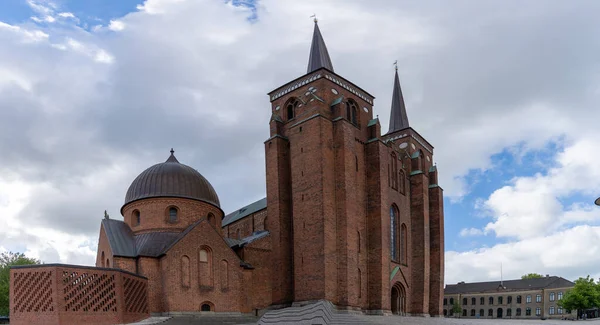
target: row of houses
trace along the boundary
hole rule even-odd
[[[567,290],[573,288],[574,283],[561,277],[545,275],[546,277],[539,278],[499,281],[469,283],[461,282],[451,285],[446,285],[444,292],[443,307],[443,314],[447,317],[483,318],[552,319],[576,318],[576,312],[567,311],[560,307],[558,303],[563,297]],[[461,308],[460,314],[456,315],[453,307],[457,303]]]

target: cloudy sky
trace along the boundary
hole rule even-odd
[[[0,6],[0,250],[20,251],[49,263],[94,264],[100,220],[105,210],[116,219],[129,183],[146,167],[165,160],[173,146],[180,161],[198,169],[216,188],[226,213],[265,196],[263,141],[267,139],[270,110],[267,92],[305,73],[314,22],[308,16],[316,13],[336,71],[376,96],[375,112],[387,130],[393,78],[393,62],[397,60],[411,125],[435,146],[435,156],[445,197],[446,251],[446,282],[498,280],[502,263],[505,279],[531,272],[559,275],[572,280],[588,274],[600,278],[600,208],[592,204],[600,194],[600,44],[599,1],[517,1],[259,0],[3,0]]]

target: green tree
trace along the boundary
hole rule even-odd
[[[528,273],[530,274],[526,274],[521,277],[521,279],[528,279],[540,278],[544,277],[540,274],[536,273]]]
[[[562,300],[558,301],[559,306],[568,311],[593,308],[600,306],[600,282],[596,283],[589,275],[585,278],[581,277],[575,281],[574,287],[566,292]]]
[[[11,266],[27,265],[36,264],[42,264],[39,260],[26,257],[23,253],[15,253],[9,252],[7,253],[1,253],[0,256],[0,315],[9,315],[9,301],[10,269]]]
[[[452,311],[455,316],[459,316],[459,318],[462,312],[462,308],[461,305],[457,302],[455,302],[452,307]]]

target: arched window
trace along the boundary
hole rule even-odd
[[[177,221],[178,215],[178,211],[176,207],[170,207],[169,210],[169,222],[172,223],[176,223]]]
[[[397,260],[398,256],[397,252],[398,242],[397,226],[398,222],[398,213],[397,209],[393,204],[390,209],[390,249],[391,257],[393,260]]]
[[[106,267],[109,268],[110,268],[110,261],[108,258],[106,261]]]
[[[480,305],[484,305],[485,303],[485,299],[486,298],[482,297],[480,299]]]
[[[213,226],[216,227],[216,220],[215,216],[211,213],[209,213],[207,218],[209,223]]]
[[[463,298],[462,303],[463,305],[467,305],[468,303],[468,302],[467,298]]]
[[[531,309],[532,308],[528,307],[526,309],[526,316],[531,316]]]
[[[223,290],[227,290],[228,288],[228,263],[226,260],[222,260],[221,263],[221,269],[220,273],[221,281],[221,289]]]
[[[493,305],[494,302],[494,298],[493,297],[489,297],[489,305]]]
[[[139,226],[141,222],[140,210],[134,210],[133,213],[134,224],[135,226]]]
[[[348,121],[350,121],[353,125],[358,126],[358,106],[356,102],[352,100],[348,100],[346,103],[346,112]]]
[[[463,309],[462,312],[462,316],[467,316],[467,309]]]
[[[401,251],[401,263],[405,265],[407,265],[408,260],[407,255],[408,257],[408,233],[406,224],[403,223],[401,227],[401,237],[400,241],[401,247],[400,253]]]
[[[489,317],[493,317],[493,309],[488,309],[488,315]]]
[[[471,309],[470,316],[474,317],[476,313],[475,309]]]
[[[205,301],[200,305],[200,309],[203,313],[204,312],[214,311],[214,304],[210,303],[212,302]]]
[[[212,268],[213,270],[212,257],[212,252],[209,247],[204,247],[200,248],[199,255],[199,283],[201,288],[209,288],[213,287],[213,273]]]
[[[512,310],[511,308],[507,308],[506,312],[506,316],[509,317],[513,316],[512,315]]]
[[[298,106],[300,102],[295,98],[290,98],[287,103],[286,105],[287,115],[287,119],[289,120],[294,118],[295,116],[295,111]]]
[[[391,171],[390,175],[391,179],[390,182],[392,189],[398,190],[398,172],[397,168],[398,160],[396,155],[394,151],[391,154]]]
[[[443,315],[446,316],[447,316],[448,312],[445,308],[443,311]]]
[[[101,253],[101,257],[100,262],[102,267],[105,267],[106,266],[105,261],[105,254],[103,250]]]
[[[508,296],[507,299],[507,304],[511,304],[512,302],[512,296]]]
[[[521,308],[517,308],[516,311],[516,316],[521,316]]]
[[[553,292],[551,292],[549,296],[549,300],[552,301],[556,300],[555,299],[555,293]]]
[[[454,298],[450,298],[449,303],[450,301],[450,305],[454,305]]]
[[[499,297],[498,298],[498,304],[503,304],[503,297],[501,296]]]
[[[472,297],[474,298],[471,298],[471,303],[472,305],[476,305],[476,298]]]
[[[190,260],[188,256],[184,255],[181,259],[181,285],[184,287],[190,287]]]
[[[522,298],[519,294],[516,299],[516,303],[521,304],[522,302]]]
[[[447,305],[448,301],[447,298],[444,298],[443,301],[443,305]]]
[[[479,311],[479,315],[480,317],[484,317],[485,316],[484,311],[484,309],[480,309]]]
[[[239,239],[237,240],[241,239],[241,232],[239,228],[236,230],[236,239]]]

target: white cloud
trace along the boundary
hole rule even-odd
[[[113,31],[121,31],[125,28],[125,24],[121,21],[115,20],[111,20],[109,25],[108,28]]]
[[[532,176],[515,178],[510,186],[505,186],[495,191],[484,204],[484,208],[488,210],[494,220],[485,227],[485,231],[493,231],[500,237],[510,237],[525,238],[549,234],[573,222],[595,222],[600,221],[600,209],[591,209],[590,205],[576,204],[567,208],[561,203],[561,199],[580,193],[591,196],[595,193],[600,193],[600,152],[600,143],[594,140],[595,136],[589,136],[581,139],[570,145],[562,152],[558,153],[556,160],[557,166],[552,168],[545,174],[539,174]]]
[[[19,36],[19,41],[27,43],[44,41],[48,39],[49,35],[41,30],[31,30],[23,28],[19,26],[11,25],[0,21],[0,32],[7,31]]]
[[[62,12],[57,15],[63,18],[76,18],[74,14],[70,12]]]
[[[504,279],[518,279],[522,274],[533,273],[548,274],[560,276],[573,280],[581,276],[591,275],[596,278],[600,277],[600,260],[596,258],[600,248],[597,244],[600,239],[600,227],[583,225],[548,235],[523,240],[465,252],[447,251],[445,256],[446,266],[446,284],[454,284],[460,281],[470,282],[500,280],[500,268],[502,263]]]
[[[490,156],[518,145],[521,154],[544,147],[550,139],[568,138],[565,154],[559,154],[556,167],[545,174],[515,179],[480,203],[493,218],[485,230],[466,227],[461,234],[473,237],[492,233],[513,241],[465,253],[447,252],[448,281],[498,279],[500,260],[508,277],[534,272],[571,276],[598,266],[589,252],[596,250],[595,241],[585,246],[580,242],[595,239],[599,230],[592,226],[572,226],[597,220],[596,210],[581,204],[564,206],[559,198],[597,188],[598,171],[593,167],[597,122],[597,78],[589,68],[597,62],[593,28],[565,28],[596,23],[595,10],[566,11],[559,2],[539,7],[517,3],[436,6],[384,1],[291,1],[269,0],[258,2],[257,21],[248,22],[249,10],[232,7],[231,2],[148,0],[125,17],[115,17],[105,29],[119,30],[115,33],[62,28],[73,19],[48,2],[29,1],[40,23],[38,31],[27,25],[0,24],[0,47],[11,50],[0,51],[0,141],[2,177],[9,170],[18,174],[18,181],[1,179],[0,187],[15,189],[3,198],[11,204],[0,213],[31,222],[37,227],[0,218],[0,245],[12,250],[24,244],[28,252],[47,261],[92,264],[100,219],[105,208],[116,218],[128,185],[141,170],[167,157],[167,150],[174,145],[179,159],[198,169],[214,184],[226,213],[264,195],[264,141],[268,136],[269,105],[266,92],[305,73],[313,25],[308,15],[318,12],[321,28],[337,72],[377,96],[375,110],[387,130],[393,74],[391,63],[398,59],[403,89],[411,125],[435,146],[441,185],[447,197],[459,198],[471,189],[461,177],[471,170],[492,168]],[[66,18],[61,23],[43,24],[45,17]],[[562,263],[575,258],[578,269]],[[23,41],[39,43],[31,47]]]
[[[480,229],[474,228],[463,228],[460,232],[460,236],[463,237],[476,236],[480,236],[485,235],[484,231]]]

